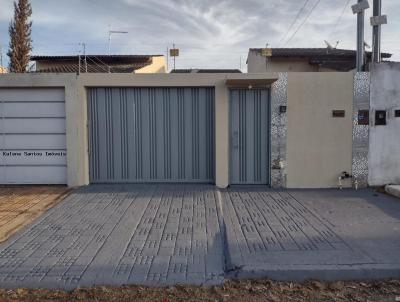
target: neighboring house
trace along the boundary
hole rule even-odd
[[[334,71],[347,72],[355,69],[356,65],[356,50],[317,48],[272,48],[265,50],[263,55],[263,48],[250,48],[247,59],[248,69],[248,73],[275,72],[330,72]],[[367,63],[371,63],[371,53],[367,51],[366,56]],[[382,53],[382,59],[388,59],[393,55],[386,53]]]
[[[2,66],[0,66],[0,74],[3,74],[9,72],[6,70],[8,69]]]
[[[166,63],[164,55],[95,55],[79,56],[75,55],[73,56],[33,56],[29,59],[35,62],[33,70],[35,72],[50,73],[78,73],[79,67],[81,73],[109,73],[166,73]]]
[[[169,73],[242,73],[241,70],[237,69],[174,69]]]

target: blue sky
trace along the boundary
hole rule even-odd
[[[50,55],[77,54],[81,48],[78,43],[85,42],[87,46],[87,52],[93,54],[107,54],[108,29],[128,31],[128,34],[113,36],[111,48],[113,54],[165,54],[167,47],[171,47],[174,42],[181,51],[181,56],[177,60],[177,68],[239,68],[241,60],[242,69],[246,70],[245,63],[249,47],[264,47],[267,42],[272,47],[282,46],[289,47],[325,47],[323,40],[329,40],[332,44],[340,40],[339,48],[355,49],[356,19],[349,7],[357,1],[351,0],[339,23],[338,20],[348,0],[309,0],[290,33],[286,32],[305,1],[302,0],[142,0],[32,0],[33,14],[33,54]],[[389,24],[382,27],[383,51],[394,53],[393,60],[400,60],[400,0],[383,0],[383,13],[388,15]],[[3,57],[7,60],[5,53],[8,46],[8,25],[13,13],[12,0],[0,0],[0,43],[3,47]],[[371,44],[371,30],[369,19],[373,9],[369,9],[367,13],[365,31],[367,43]],[[299,27],[317,1],[320,1],[303,26]],[[286,42],[298,28],[297,33],[290,41]]]

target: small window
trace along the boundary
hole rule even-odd
[[[359,110],[358,113],[358,125],[369,125],[369,110]]]
[[[376,126],[381,125],[386,125],[386,111],[384,110],[376,110],[375,113],[375,124]]]
[[[394,114],[396,118],[400,117],[400,110],[395,110],[395,114]]]

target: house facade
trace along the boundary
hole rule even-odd
[[[44,73],[166,73],[166,61],[164,55],[94,55],[78,56],[74,56],[33,56],[29,59],[34,62],[35,62],[33,71]]]
[[[343,49],[315,48],[256,48],[251,48],[248,53],[247,64],[249,73],[274,72],[346,72],[354,70],[356,66],[356,51]],[[371,52],[366,52],[366,66],[371,62]],[[387,59],[391,57],[391,54],[383,53],[382,58]]]
[[[400,105],[393,97],[393,91],[399,88],[398,63],[387,69],[375,69],[379,74],[343,72],[305,72],[249,74],[232,73],[134,74],[112,73],[51,74],[47,73],[5,74],[0,76],[0,96],[2,107],[0,178],[0,184],[66,184],[72,187],[98,183],[210,183],[222,188],[235,184],[293,188],[334,188],[339,186],[339,178],[345,174],[351,176],[340,181],[344,187],[361,187],[393,179],[393,169],[375,171],[372,166],[394,165],[400,153],[398,144],[393,143]],[[375,142],[380,142],[374,132],[386,135],[385,154],[392,155],[381,157]],[[386,77],[391,79],[385,90],[369,89],[380,86],[375,82]],[[371,173],[380,173],[379,182],[375,178]],[[370,90],[374,95],[374,104],[370,99]],[[382,111],[387,113],[384,125]]]

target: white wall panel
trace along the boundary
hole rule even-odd
[[[26,150],[27,149],[32,150],[39,149],[66,150],[66,138],[65,134],[8,134],[3,136],[0,140],[0,148],[4,148],[5,150],[14,149]]]
[[[9,150],[5,151],[0,151],[0,164],[3,165],[66,165],[66,151],[42,150]]]
[[[21,166],[0,166],[0,179],[1,183],[6,184],[65,184],[67,181],[67,175],[66,166],[28,166],[25,165]]]
[[[5,89],[0,89],[0,102],[57,102],[65,102],[64,89],[54,88],[7,88]]]
[[[11,134],[15,133],[22,134],[26,133],[33,134],[65,134],[66,130],[65,122],[65,118],[5,118],[0,123],[0,132],[2,133]]]
[[[64,89],[52,88],[9,88],[0,90],[0,184],[63,184],[67,183],[66,160],[66,135]]]
[[[10,118],[13,117],[39,117],[37,118],[50,117],[54,118],[56,117],[65,118],[65,102],[56,102],[52,103],[46,102],[9,102],[4,104],[4,115]]]

